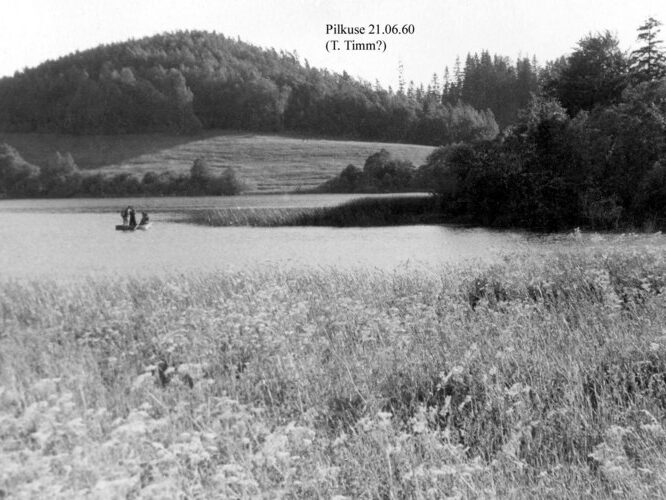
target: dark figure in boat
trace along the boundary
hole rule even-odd
[[[127,227],[128,223],[130,207],[129,206],[125,208],[120,212],[123,221],[123,225]]]
[[[129,208],[128,206],[129,212],[129,226],[134,228],[137,224],[136,219],[136,214],[134,208],[130,206]]]
[[[142,217],[140,223],[137,224],[135,209],[131,206],[128,206],[120,212],[124,224],[116,226],[116,230],[127,231],[133,231],[136,229],[147,230],[150,226],[150,219],[148,213],[144,211],[141,212]]]

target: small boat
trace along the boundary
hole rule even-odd
[[[145,224],[140,224],[133,226],[124,224],[122,225],[116,225],[115,228],[118,231],[128,231],[143,230],[147,230],[153,225],[149,222]]]

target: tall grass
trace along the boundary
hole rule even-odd
[[[0,490],[11,497],[81,497],[105,494],[136,498],[216,497],[361,498],[536,497],[566,498],[603,497],[653,498],[666,496],[666,341],[664,296],[666,261],[662,253],[649,250],[580,250],[546,256],[514,255],[499,264],[456,266],[436,272],[259,271],[133,279],[97,278],[66,284],[45,281],[4,283],[0,289]]]
[[[191,212],[186,220],[191,223],[214,226],[259,226],[264,227],[287,226],[333,226],[338,227],[361,226],[375,226],[440,222],[442,217],[438,210],[439,206],[437,198],[426,196],[396,196],[398,197],[362,198],[331,207],[297,208],[232,208],[208,209]]]

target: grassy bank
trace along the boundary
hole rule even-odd
[[[66,284],[46,281],[0,284],[0,496],[70,498],[105,494],[136,498],[218,497],[375,498],[516,497],[660,497],[666,495],[666,429],[666,353],[664,288],[666,284],[666,260],[661,252],[634,249],[590,252],[582,249],[543,258],[518,254],[490,267],[469,265],[436,272],[342,273],[331,270],[221,274],[114,280],[100,277]]]
[[[363,198],[349,201],[340,205],[329,207],[297,208],[228,208],[199,210],[188,213],[186,222],[217,227],[224,226],[257,226],[264,227],[287,226],[328,226],[339,227],[362,226],[379,226],[443,222],[443,217],[439,215],[438,200],[431,196],[398,196],[393,197]]]
[[[404,144],[336,140],[217,131],[209,131],[191,136],[160,134],[135,134],[96,136],[74,136],[55,134],[30,134],[0,133],[0,143],[5,142],[15,147],[27,161],[42,166],[52,159],[56,151],[71,153],[78,166],[87,172],[113,175],[124,172],[142,176],[150,170],[157,173],[168,171],[177,174],[187,174],[196,158],[203,157],[215,173],[221,173],[228,167],[233,167],[242,181],[248,184],[251,192],[288,192],[313,189],[336,175],[346,166],[351,163],[361,167],[368,156],[385,147],[396,158],[412,161],[415,165],[422,165],[433,147]]]

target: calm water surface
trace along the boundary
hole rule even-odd
[[[212,228],[177,222],[178,216],[192,209],[220,207],[299,207],[333,205],[348,200],[353,196],[325,195],[278,195],[216,198],[177,198],[38,200],[0,200],[0,278],[77,276],[95,274],[130,275],[160,274],[196,270],[238,270],[253,267],[335,267],[340,269],[365,267],[392,270],[402,266],[434,266],[470,259],[487,259],[527,244],[526,236],[516,233],[426,225],[373,228],[327,228],[315,227],[265,228]],[[128,203],[150,212],[154,224],[149,231],[123,232],[115,231],[114,226],[120,222],[119,210]]]

